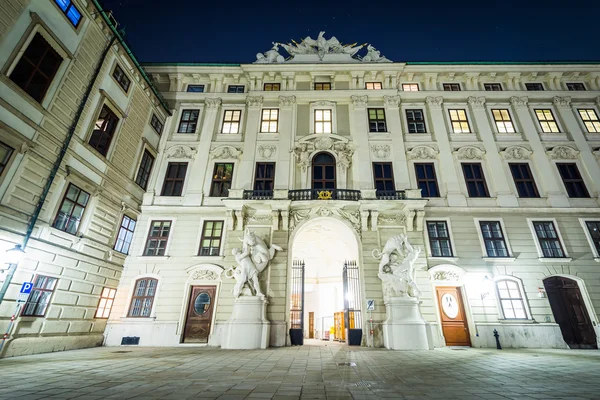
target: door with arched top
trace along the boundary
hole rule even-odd
[[[312,189],[336,189],[336,165],[334,157],[328,153],[323,152],[315,155],[312,161]]]

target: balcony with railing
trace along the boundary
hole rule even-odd
[[[376,199],[381,200],[405,200],[407,199],[406,192],[403,190],[377,190],[375,194],[376,195]]]
[[[362,189],[363,190],[341,189],[309,189],[289,190],[285,189],[265,190],[256,190],[230,189],[228,198],[232,200],[236,199],[241,200],[257,200],[261,201],[268,200],[313,201],[326,200],[349,201],[357,201],[388,200],[392,201],[415,200],[420,200],[421,196],[420,189],[390,190]]]
[[[361,200],[361,190],[339,189],[303,189],[299,190],[288,190],[288,199],[293,201],[306,200],[332,200],[355,201]]]
[[[269,200],[274,198],[274,194],[273,190],[244,190],[243,193],[243,199],[246,200]]]

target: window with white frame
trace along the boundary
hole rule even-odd
[[[453,257],[454,255],[452,249],[451,241],[448,226],[446,221],[427,221],[427,229],[432,257]]]
[[[525,306],[524,296],[520,286],[517,281],[510,279],[500,279],[496,281],[496,287],[498,295],[498,300],[501,306],[502,314],[505,319],[526,319],[528,318]]]
[[[586,230],[586,235],[590,244],[595,252],[595,257],[600,257],[600,220],[584,220],[583,223],[584,227]]]
[[[466,112],[464,109],[449,109],[449,114],[452,127],[454,133],[471,133],[468,120]]]
[[[115,297],[116,293],[116,289],[104,287],[101,296],[97,309],[95,316],[95,318],[108,318],[110,314]]]
[[[276,133],[278,130],[278,121],[279,109],[263,109],[261,117],[261,126],[260,133]]]
[[[406,84],[402,84],[402,90],[405,91],[419,91],[419,85],[415,83],[408,83]]]
[[[381,90],[382,88],[382,83],[380,82],[366,82],[365,85],[367,90]]]
[[[578,112],[582,121],[586,128],[589,133],[600,133],[600,120],[597,113],[595,109],[578,109]]]
[[[147,278],[137,279],[135,286],[130,307],[128,313],[128,317],[149,317],[151,312],[158,283],[158,279]]]
[[[560,131],[558,125],[552,112],[552,110],[548,109],[535,109],[534,111],[543,133],[559,133]]]
[[[506,109],[492,109],[492,113],[497,130],[500,133],[515,133],[514,127],[509,111]]]
[[[223,120],[222,129],[222,133],[227,134],[236,134],[240,132],[241,110],[225,110]]]
[[[328,109],[315,109],[314,112],[314,131],[316,134],[327,133],[332,133],[332,111]]]
[[[532,221],[531,222],[542,257],[547,258],[565,258],[566,256],[565,251],[557,230],[553,221],[549,221]]]
[[[487,257],[498,258],[505,258],[510,256],[507,246],[506,241],[501,225],[499,221],[479,221],[479,225]]]

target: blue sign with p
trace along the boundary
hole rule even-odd
[[[33,287],[33,283],[31,282],[24,282],[21,287],[20,292],[22,294],[29,294],[31,291]]]

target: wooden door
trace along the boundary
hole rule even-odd
[[[597,344],[596,335],[588,313],[579,287],[576,281],[565,277],[550,277],[543,281],[554,317],[556,321],[559,325],[564,339],[570,348],[581,349],[598,349]]]
[[[309,312],[309,338],[314,338],[314,312]]]
[[[438,303],[441,319],[443,333],[446,341],[446,345],[451,346],[470,346],[471,344],[467,321],[461,294],[461,289],[458,287],[436,287]]]
[[[210,331],[216,290],[216,286],[193,286],[191,290],[184,332],[183,343],[207,343]]]

